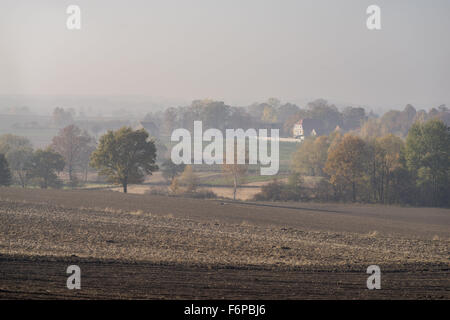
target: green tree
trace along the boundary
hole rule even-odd
[[[32,144],[27,138],[10,134],[7,134],[0,136],[0,153],[4,154],[9,165],[13,178],[24,187],[26,186],[28,178],[27,170],[27,166],[32,156],[33,152]]]
[[[335,105],[330,105],[326,100],[322,99],[318,99],[314,101],[307,104],[308,109],[308,113],[310,118],[323,120],[324,126],[324,131],[328,133],[332,132],[337,126],[342,127],[342,115],[339,111]]]
[[[311,163],[309,153],[313,146],[314,142],[314,137],[307,137],[301,144],[295,152],[292,159],[291,163],[291,167],[294,172],[299,173],[304,175],[313,176],[314,174],[314,164]]]
[[[44,149],[46,150],[39,149],[35,151],[30,161],[29,168],[29,174],[31,178],[38,182],[41,188],[45,189],[49,187],[58,187],[62,184],[58,178],[57,173],[61,172],[65,168],[65,163],[63,157],[59,154],[54,151],[50,148]]]
[[[405,153],[406,163],[409,170],[416,178],[417,185],[422,192],[418,192],[422,197],[424,204],[437,205],[448,205],[450,200],[449,173],[450,175],[450,129],[440,120],[430,120],[424,123],[416,122],[409,131],[406,141],[406,149]]]
[[[11,183],[11,174],[8,163],[4,154],[0,154],[0,186],[9,186]]]
[[[226,105],[222,102],[212,101],[206,101],[204,105],[201,108],[200,114],[205,128],[216,128],[222,130],[226,129],[226,125],[230,116],[230,107]]]
[[[364,120],[366,119],[365,109],[360,107],[346,107],[343,111],[342,115],[343,119],[343,126],[344,130],[353,130],[359,128]]]
[[[97,148],[93,153],[91,157],[91,166],[99,170],[99,174],[106,177],[112,182],[122,185],[124,194],[126,193],[128,184],[133,183],[141,183],[144,179],[146,175],[151,175],[153,171],[157,171],[158,167],[155,163],[156,155],[156,149],[154,141],[149,139],[149,135],[144,129],[134,130],[128,127],[123,127],[116,131],[109,131],[101,137]]]
[[[21,147],[23,148],[14,149],[7,153],[7,160],[10,165],[10,168],[15,178],[20,185],[24,188],[26,188],[29,177],[29,170],[30,162],[33,156],[33,151],[31,148]]]

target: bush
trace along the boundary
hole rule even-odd
[[[289,179],[289,183],[287,184],[280,182],[276,180],[266,185],[261,188],[261,192],[254,196],[254,200],[259,201],[296,201],[309,200],[310,196],[308,191],[303,185],[303,178],[298,174],[293,174]]]
[[[261,201],[277,201],[281,200],[281,197],[282,189],[284,185],[276,180],[264,186],[263,186],[260,193],[259,193],[254,196],[254,200]]]
[[[187,193],[183,194],[183,196],[192,197],[192,198],[201,199],[213,199],[217,198],[217,196],[213,191],[209,190],[200,190],[196,192]]]
[[[205,189],[196,191],[195,192],[187,190],[186,188],[178,188],[176,192],[173,192],[169,186],[169,188],[165,187],[154,187],[144,193],[150,195],[166,196],[173,195],[171,196],[176,196],[192,198],[201,199],[213,199],[217,198],[217,196],[213,191]]]
[[[145,194],[151,195],[168,196],[169,194],[169,193],[166,187],[154,187],[149,190],[146,191]]]

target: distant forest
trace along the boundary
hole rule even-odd
[[[450,110],[444,105],[433,107],[428,111],[420,110],[409,104],[401,110],[392,110],[380,115],[361,107],[348,106],[340,109],[322,98],[308,103],[303,107],[288,102],[284,103],[275,98],[270,98],[266,102],[258,103],[242,107],[228,105],[223,102],[206,99],[193,101],[189,106],[170,107],[154,112],[150,112],[144,117],[140,118],[127,113],[126,107],[110,112],[110,116],[104,117],[100,114],[94,115],[92,107],[86,109],[80,107],[78,111],[73,108],[55,107],[51,116],[51,123],[43,123],[35,120],[23,123],[15,123],[11,124],[17,129],[39,129],[45,127],[62,128],[70,124],[74,124],[96,136],[109,130],[116,130],[123,126],[133,126],[140,121],[149,123],[153,128],[151,134],[157,138],[161,136],[170,136],[173,131],[178,128],[192,129],[194,120],[201,120],[205,129],[212,128],[223,129],[252,128],[258,129],[267,128],[279,129],[281,137],[292,137],[292,130],[295,123],[302,119],[311,119],[315,123],[320,123],[319,135],[328,135],[337,128],[345,132],[352,132],[363,137],[392,134],[405,138],[411,125],[418,120],[423,121],[434,119],[441,119],[445,124],[450,125]],[[28,107],[10,107],[2,110],[2,114],[29,116],[33,114]]]
[[[232,107],[222,102],[210,100],[195,100],[190,106],[167,109],[156,113],[149,113],[144,120],[148,122],[152,122],[158,126],[160,134],[169,135],[175,128],[183,128],[192,129],[194,120],[202,120],[204,128],[230,129],[241,128],[275,128],[280,130],[280,135],[284,137],[291,137],[294,124],[301,119],[313,119],[321,122],[321,135],[328,135],[337,128],[345,132],[351,131],[364,137],[392,134],[405,138],[409,129],[416,120],[425,121],[431,119],[439,119],[448,125],[450,124],[450,111],[444,104],[428,111],[422,110],[416,110],[412,105],[407,105],[403,111],[389,111],[380,117],[360,107],[346,107],[341,111],[334,105],[321,98],[307,104],[305,108],[289,103],[282,104],[278,99],[272,98],[266,102],[253,104],[247,107]]]

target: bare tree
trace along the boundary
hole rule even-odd
[[[82,132],[76,125],[70,125],[60,130],[59,134],[53,138],[51,148],[60,154],[64,159],[66,164],[65,168],[69,176],[70,183],[74,183],[76,179],[75,173],[78,168],[82,168],[86,169],[86,164],[88,161],[90,154],[93,150],[92,146],[93,144],[93,138],[89,136],[86,132]]]
[[[225,175],[230,176],[233,180],[233,200],[236,200],[237,189],[239,185],[242,181],[241,181],[246,174],[248,170],[248,150],[246,150],[245,160],[245,164],[238,164],[237,158],[236,145],[235,143],[234,161],[231,163],[224,158],[222,166],[222,170]]]
[[[91,138],[87,145],[83,148],[82,147],[80,158],[80,163],[79,163],[81,171],[83,174],[83,179],[85,183],[88,181],[88,176],[90,165],[90,159],[91,155],[96,149],[96,144],[95,139]]]

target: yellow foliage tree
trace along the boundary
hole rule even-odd
[[[352,201],[356,201],[357,191],[358,184],[362,181],[366,170],[366,159],[367,155],[366,150],[366,144],[361,138],[347,134],[343,138],[341,142],[328,154],[328,158],[325,167],[325,171],[330,177],[330,182],[340,194],[350,191]]]
[[[198,178],[196,174],[195,174],[191,165],[188,165],[182,174],[179,179],[181,184],[182,185],[186,187],[186,192],[191,193],[191,192],[195,192],[198,186]]]

